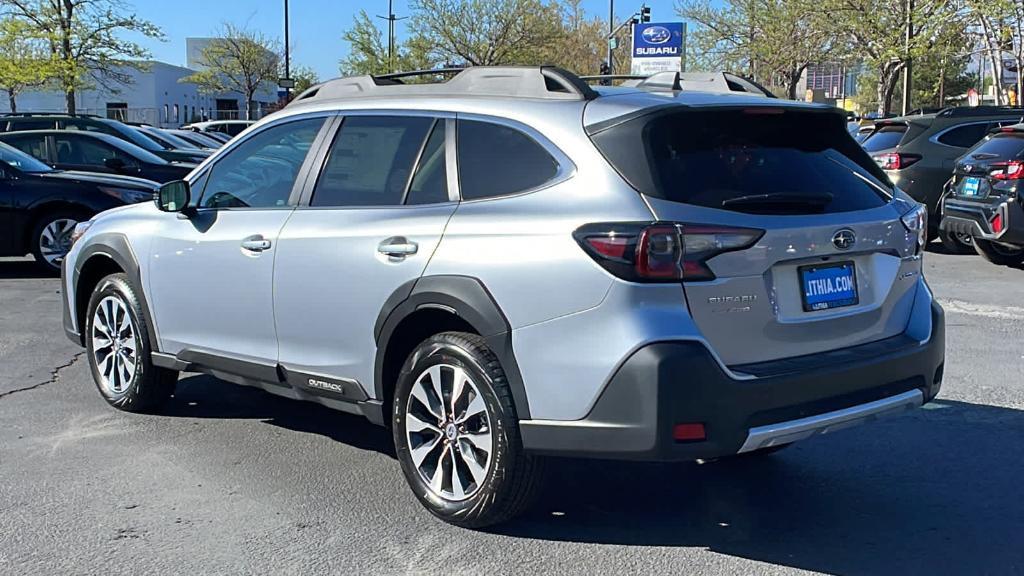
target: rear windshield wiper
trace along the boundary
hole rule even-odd
[[[971,155],[971,158],[977,160],[983,160],[996,158],[1000,155],[992,153],[977,153]]]
[[[832,193],[808,194],[786,193],[767,193],[765,194],[745,195],[723,200],[721,204],[724,207],[747,206],[808,206],[821,207],[831,203],[834,197]]]

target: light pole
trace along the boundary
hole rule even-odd
[[[607,72],[609,75],[614,74],[613,67],[613,52],[612,45],[615,25],[614,6],[614,0],[609,0],[608,34],[606,39],[607,49]]]
[[[290,37],[289,14],[289,0],[284,0],[284,78],[290,81]],[[285,86],[285,101],[290,102],[292,90],[290,86]]]
[[[388,72],[395,72],[394,67],[395,26],[396,21],[405,19],[408,17],[396,17],[393,11],[393,0],[389,0],[388,5],[388,16],[384,16],[378,15],[377,17],[388,21],[389,25],[388,46]]]

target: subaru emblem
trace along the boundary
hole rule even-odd
[[[856,240],[855,233],[849,229],[843,229],[836,232],[832,238],[832,242],[835,247],[840,250],[848,250],[855,244]]]
[[[666,28],[662,26],[651,26],[644,29],[641,34],[644,41],[650,44],[663,44],[667,42],[671,39],[671,32]]]

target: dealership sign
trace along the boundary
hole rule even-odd
[[[633,32],[633,45],[631,73],[639,75],[647,75],[664,71],[680,71],[683,46],[683,23],[640,23],[635,26]]]

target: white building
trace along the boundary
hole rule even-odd
[[[214,95],[201,93],[195,84],[179,82],[193,73],[193,69],[155,61],[147,61],[143,70],[125,69],[133,81],[123,85],[119,84],[108,90],[99,87],[76,92],[76,106],[79,113],[93,114],[133,122],[142,122],[161,127],[176,127],[196,121],[211,119],[229,119],[244,118],[246,108],[244,96],[237,94]],[[17,99],[18,112],[66,112],[65,94],[57,90],[24,92]],[[268,85],[255,96],[254,109],[257,118],[261,116],[266,108],[277,102],[276,86]],[[7,98],[0,98],[0,113],[11,111]],[[189,40],[190,48],[194,44]]]

